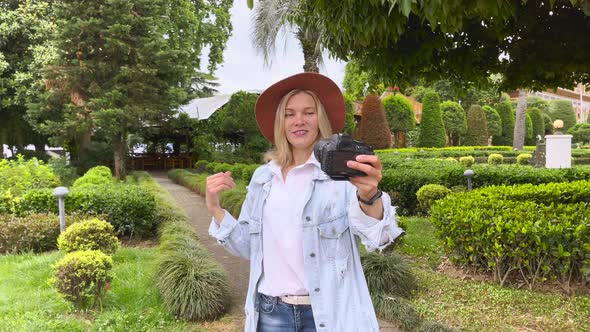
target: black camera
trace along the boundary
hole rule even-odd
[[[360,141],[352,139],[351,135],[335,134],[328,138],[320,140],[314,147],[314,152],[316,159],[320,162],[322,170],[333,180],[347,180],[351,177],[358,176],[364,176],[368,175],[363,172],[349,168],[346,164],[348,160],[356,160],[356,155],[374,155],[372,147]]]

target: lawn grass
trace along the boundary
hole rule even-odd
[[[408,234],[396,249],[414,261],[414,270],[418,278],[421,288],[410,301],[423,318],[435,320],[464,331],[590,331],[590,295],[581,295],[569,296],[561,294],[557,289],[553,291],[532,291],[510,287],[502,287],[490,281],[481,281],[458,278],[437,271],[434,267],[442,262],[443,251],[433,233],[434,229],[428,218],[402,218],[401,223]]]
[[[61,298],[48,282],[52,275],[51,265],[62,257],[63,253],[57,251],[43,254],[25,254],[0,256],[0,332],[34,331],[160,331],[207,331],[230,330],[231,318],[222,319],[215,323],[190,323],[176,319],[167,313],[160,299],[157,289],[153,283],[153,272],[156,250],[149,248],[127,248],[123,247],[114,256],[112,290],[107,293],[102,309],[84,313],[76,312],[71,304]]]

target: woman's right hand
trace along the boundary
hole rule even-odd
[[[224,212],[220,205],[220,201],[219,199],[221,191],[231,189],[235,186],[235,182],[231,176],[231,172],[223,172],[217,173],[207,177],[206,192],[206,201],[207,207],[210,213],[215,218],[218,223],[220,223],[224,216]]]

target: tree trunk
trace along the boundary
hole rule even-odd
[[[517,105],[515,123],[514,132],[513,149],[517,150],[521,150],[524,148],[524,144],[526,131],[526,113],[527,105],[526,90],[520,88],[519,95]]]
[[[113,136],[114,161],[114,167],[115,175],[116,179],[121,181],[125,180],[126,176],[126,169],[125,165],[126,155],[127,150],[126,149],[127,144],[126,139],[124,134],[117,134]]]
[[[319,73],[319,56],[316,52],[317,37],[315,33],[309,33],[306,35],[302,30],[298,30],[296,35],[301,44],[303,52],[304,58],[304,64],[303,68],[305,72],[312,72]]]

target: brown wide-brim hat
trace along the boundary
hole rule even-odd
[[[278,107],[281,100],[286,94],[296,89],[312,91],[317,95],[325,110],[329,119],[333,133],[337,133],[341,131],[344,125],[345,119],[345,104],[343,96],[338,86],[329,78],[323,75],[316,73],[301,73],[286,78],[274,84],[265,90],[259,97],[256,104],[256,120],[261,132],[267,140],[274,144],[274,130],[275,118]]]

